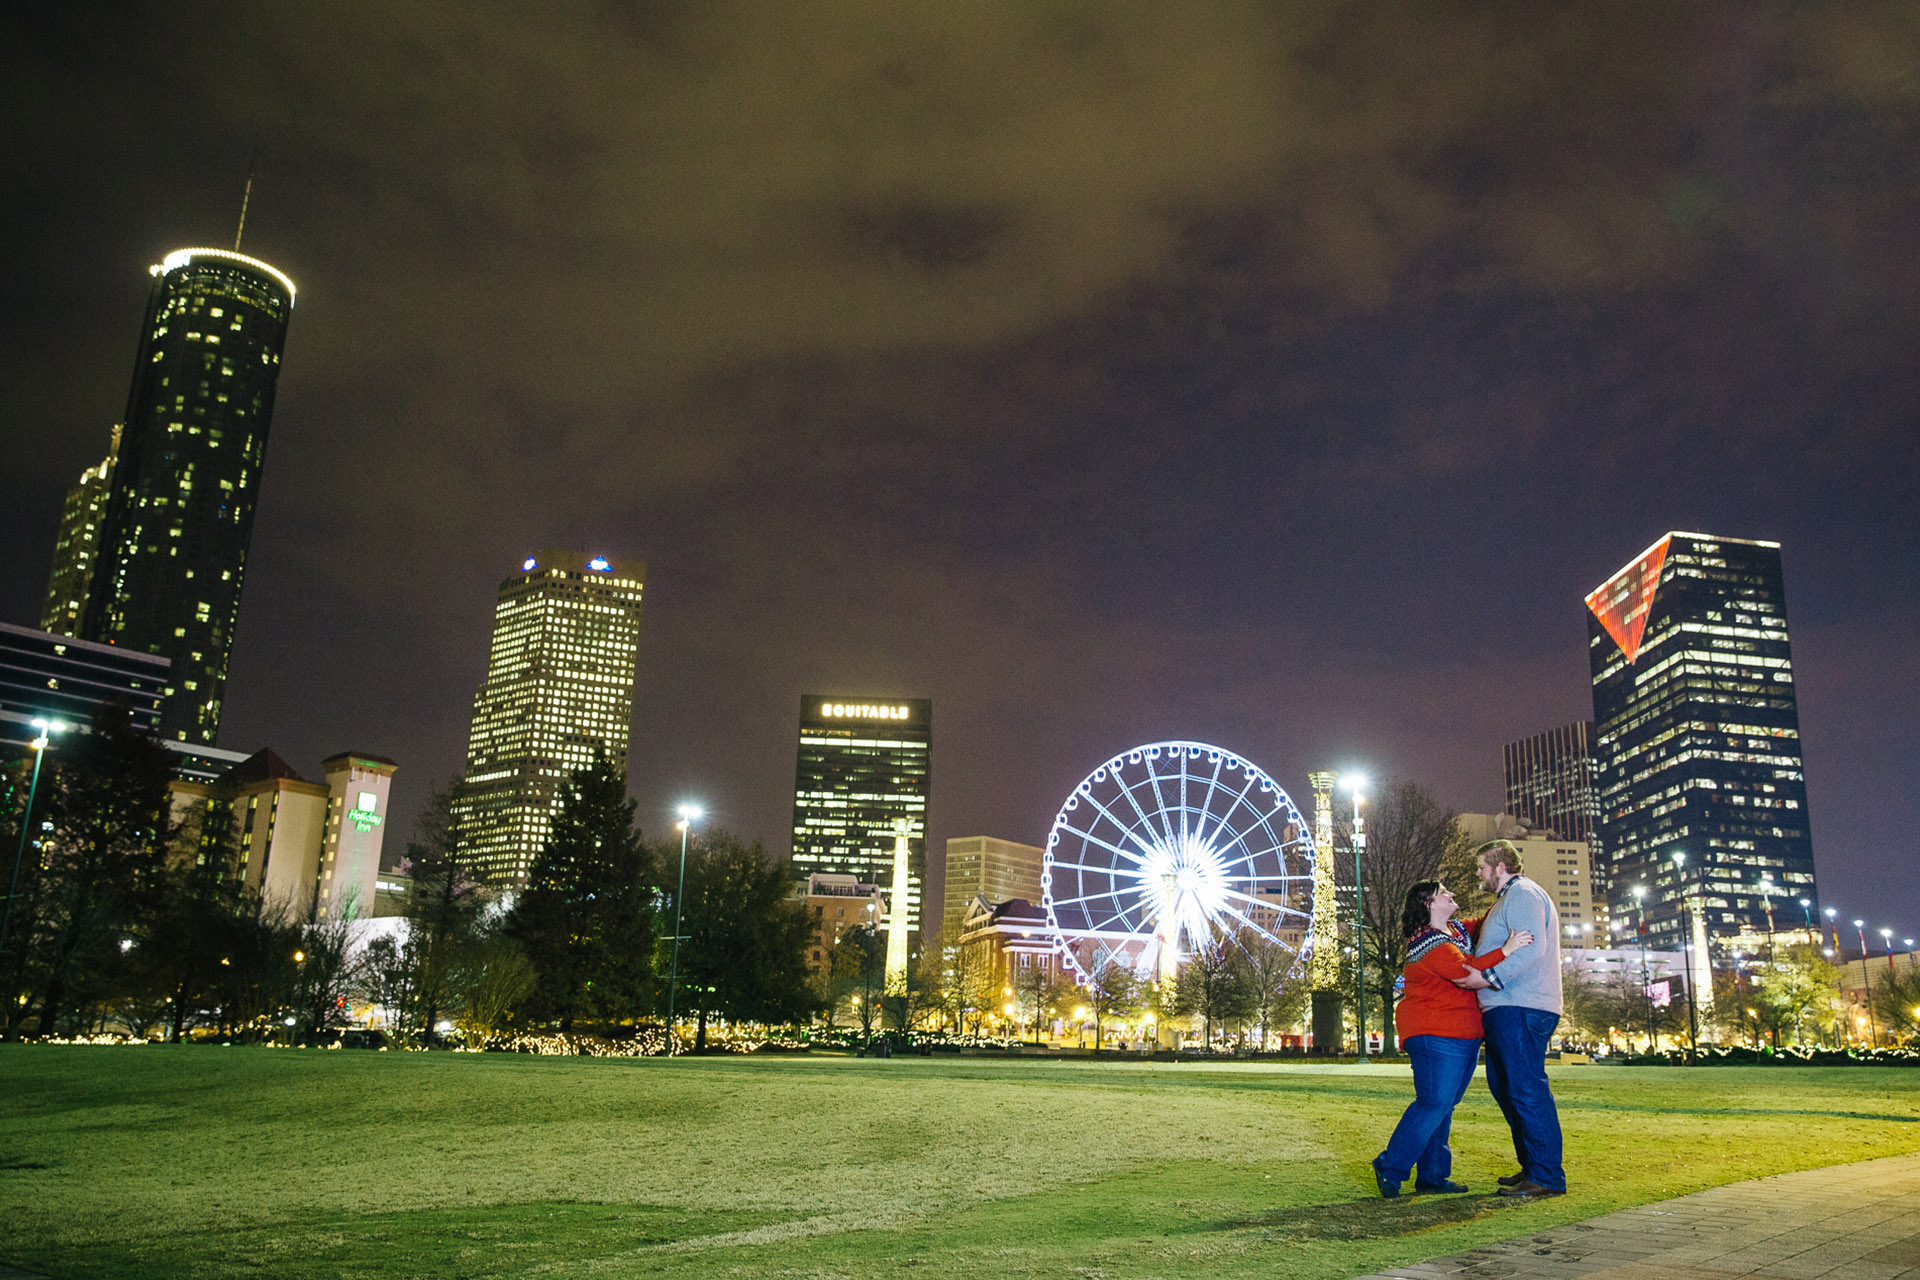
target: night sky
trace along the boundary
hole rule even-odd
[[[1724,4],[846,5],[532,5],[522,17],[419,5],[10,7],[0,26],[0,218],[8,246],[0,350],[0,619],[36,626],[63,491],[102,454],[125,397],[151,263],[183,245],[230,246],[249,164],[258,168],[243,246],[297,281],[220,744],[274,748],[312,777],[325,754],[356,748],[397,758],[395,840],[432,782],[458,773],[498,584],[532,548],[567,545],[649,562],[631,766],[643,829],[660,837],[683,797],[784,854],[803,691],[934,699],[933,839],[984,833],[1039,843],[1063,794],[1111,753],[1147,740],[1193,737],[1244,752],[1305,802],[1307,770],[1333,764],[1422,781],[1457,810],[1498,810],[1504,742],[1591,714],[1583,595],[1671,528],[1783,542],[1816,860],[1826,901],[1920,936],[1920,591],[1920,6]]]

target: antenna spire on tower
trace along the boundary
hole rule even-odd
[[[234,253],[240,251],[246,215],[249,202],[255,167],[254,163],[250,162],[249,172],[243,196],[243,200],[234,245]]]

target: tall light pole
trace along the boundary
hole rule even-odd
[[[674,1023],[677,988],[677,957],[681,939],[685,872],[689,836],[691,824],[702,816],[702,809],[695,805],[681,805],[678,809],[680,820],[677,824],[682,836],[678,881],[675,897],[675,923],[671,954],[668,1010],[666,1028],[667,1052],[671,1056],[674,1046]]]
[[[1352,840],[1355,858],[1355,906],[1356,962],[1358,1059],[1364,1063],[1368,1058],[1365,1024],[1366,1000],[1364,950],[1364,900],[1362,867],[1366,842],[1362,809],[1367,780],[1364,775],[1352,774],[1342,779],[1342,786],[1352,792],[1354,808]]]
[[[1823,909],[1831,932],[1831,944],[1834,950],[1838,951],[1837,920],[1837,907],[1829,906]]]
[[[1775,924],[1771,901],[1776,889],[1768,873],[1763,873],[1758,889],[1763,898],[1764,908],[1768,924],[1768,960],[1770,964],[1775,959]]]
[[[1646,999],[1647,1025],[1649,1040],[1648,1053],[1653,1054],[1655,1047],[1654,1018],[1648,954],[1647,926],[1644,903],[1647,890],[1644,884],[1633,886],[1632,892],[1636,905],[1642,964],[1643,990]]]
[[[26,807],[21,816],[19,838],[4,910],[0,915],[0,957],[5,955],[14,901],[18,894],[18,883],[28,837],[41,767],[51,734],[64,731],[68,726],[59,720],[35,719],[30,723],[40,732],[31,742],[35,755]]]
[[[1684,881],[1686,857],[1685,851],[1676,851],[1673,856],[1681,901],[1684,935],[1682,950],[1685,984],[1683,988],[1688,1007],[1689,1021],[1688,1065],[1694,1065],[1697,1042],[1697,1015],[1694,996],[1693,953],[1694,941],[1691,906]]]
[[[1867,947],[1864,937],[1864,921],[1856,918],[1853,922],[1856,929],[1861,951],[1861,959],[1871,1037],[1870,1047],[1877,1048],[1877,1026],[1872,1005],[1872,996]]]

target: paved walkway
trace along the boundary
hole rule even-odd
[[[1552,1229],[1533,1235],[1383,1272],[1366,1280],[1721,1280],[1736,1276],[1807,1280],[1831,1275],[1836,1280],[1920,1280],[1920,1155],[1908,1155],[1777,1176],[1724,1186]]]

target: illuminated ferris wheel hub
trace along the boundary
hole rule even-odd
[[[1302,956],[1310,945],[1315,847],[1307,824],[1285,791],[1255,765],[1230,751],[1198,742],[1174,741],[1144,745],[1114,757],[1088,775],[1069,795],[1052,825],[1043,859],[1042,904],[1057,947],[1082,981],[1096,983],[1101,966],[1083,954],[1123,958],[1131,967],[1170,979],[1179,961],[1200,948],[1218,944],[1246,947],[1266,942]]]

